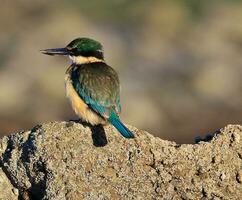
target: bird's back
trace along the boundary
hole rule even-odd
[[[91,63],[79,65],[74,66],[71,75],[72,82],[75,89],[78,93],[85,101],[87,104],[91,104],[94,102],[106,108],[114,109],[117,114],[120,113],[120,92],[119,79],[117,74],[114,69],[109,66],[103,62],[94,62],[96,63]]]

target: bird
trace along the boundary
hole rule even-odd
[[[54,56],[54,55],[69,56],[72,62],[70,66],[67,69],[65,75],[65,83],[66,95],[70,102],[72,107],[76,114],[81,120],[90,124],[93,126],[100,125],[105,126],[103,125],[111,124],[120,132],[123,137],[128,138],[134,138],[134,134],[121,122],[120,117],[121,110],[120,99],[120,81],[117,72],[105,62],[103,48],[102,44],[96,40],[85,37],[73,39],[65,48],[55,48],[39,50],[44,54]]]

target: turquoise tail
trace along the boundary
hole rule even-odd
[[[117,115],[113,112],[112,111],[111,115],[108,120],[121,134],[123,136],[126,138],[134,138],[134,134],[121,122]]]

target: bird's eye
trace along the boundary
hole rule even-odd
[[[70,53],[70,55],[76,55],[78,53],[78,49],[76,48],[69,48],[68,50]]]

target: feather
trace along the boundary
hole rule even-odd
[[[119,81],[117,73],[110,67],[104,63],[100,62],[96,63],[83,64],[76,67],[71,73],[71,77],[73,86],[75,90],[82,100],[87,104],[89,108],[112,124],[124,137],[129,138],[133,138],[134,136],[132,132],[121,122],[118,116],[121,110],[120,101],[120,92]]]
[[[71,78],[73,82],[73,85],[78,94],[90,108],[106,119],[110,116],[110,111],[113,110],[118,114],[119,114],[121,110],[120,103],[120,92],[118,75],[116,73],[113,69],[104,63],[100,62],[98,63],[91,63],[78,66],[76,69],[72,71]]]
[[[117,115],[113,112],[111,112],[111,114],[108,120],[125,138],[134,138],[134,134],[122,123]]]

